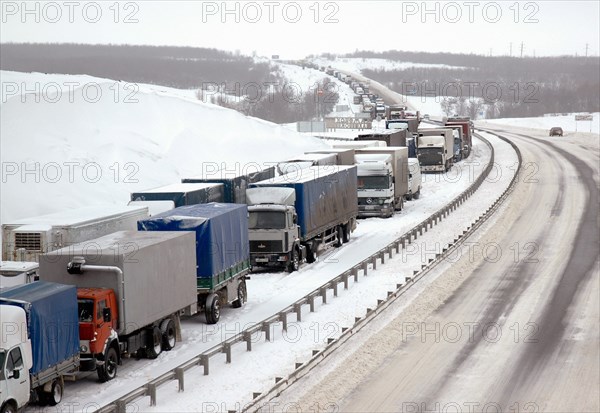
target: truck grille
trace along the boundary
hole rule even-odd
[[[261,253],[282,252],[283,250],[281,241],[250,241],[250,252],[255,253]]]
[[[37,251],[41,252],[42,248],[41,241],[41,233],[25,232],[22,233],[15,233],[15,249],[20,249],[22,248],[29,251]]]

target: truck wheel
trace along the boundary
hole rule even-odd
[[[350,240],[350,225],[349,223],[343,226],[343,243],[348,243]]]
[[[316,257],[314,252],[312,246],[307,246],[306,249],[306,259],[307,263],[313,263],[316,261]]]
[[[290,254],[290,258],[288,262],[287,268],[287,272],[290,273],[299,270],[300,260],[298,251],[295,247]]]
[[[116,351],[114,347],[110,347],[107,352],[106,357],[105,355],[104,365],[98,366],[97,371],[98,377],[101,382],[106,382],[115,378],[117,373],[118,356]]]
[[[2,405],[1,413],[17,413],[17,410],[13,403],[7,402],[3,407]]]
[[[162,351],[162,335],[161,331],[159,327],[155,327],[152,329],[152,333],[149,338],[149,342],[146,348],[146,358],[151,359],[156,359]]]
[[[57,405],[61,402],[63,395],[63,383],[59,378],[53,381],[50,392],[45,394],[46,400],[48,405],[53,406]]]
[[[220,317],[220,300],[218,295],[213,293],[208,296],[206,300],[205,309],[206,320],[208,324],[215,324],[219,321]]]
[[[171,318],[162,321],[160,327],[161,334],[162,338],[162,349],[165,351],[169,351],[175,347],[176,343],[176,331],[175,324]]]
[[[246,284],[244,280],[243,280],[238,284],[237,293],[237,298],[236,300],[232,302],[232,307],[236,308],[240,308],[244,305],[247,300],[247,291]]]
[[[341,226],[338,226],[336,232],[336,242],[334,243],[334,247],[338,248],[342,246],[343,242],[343,230]]]
[[[417,191],[417,192],[414,193],[413,196],[414,199],[419,199],[420,195],[420,187]]]

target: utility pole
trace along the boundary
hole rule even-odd
[[[522,59],[523,55],[524,43],[522,42],[521,41],[520,52],[520,56]]]

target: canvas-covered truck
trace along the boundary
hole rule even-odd
[[[151,209],[150,215],[155,215],[182,206],[213,202],[224,202],[224,185],[219,183],[176,183],[143,191],[131,193],[129,205],[135,205],[146,206]]]
[[[377,174],[375,170],[369,171],[369,179],[365,174],[362,184],[363,188],[360,191],[361,183],[361,176],[359,172],[359,211],[365,216],[378,216],[372,212],[381,212],[380,216],[389,216],[393,215],[394,211],[402,210],[404,198],[408,192],[409,173],[408,164],[408,147],[383,147],[381,148],[366,148],[357,150],[357,155],[387,155],[391,156],[391,175],[385,177],[385,169],[381,169],[382,173],[379,177],[382,181],[385,179],[389,180],[390,190],[384,193],[380,191],[373,192],[373,188],[369,188],[368,181],[372,182],[376,180]],[[391,208],[391,213],[384,213],[385,208],[381,209],[379,205],[384,206],[389,205]],[[363,165],[362,169],[366,172],[367,165]]]
[[[164,231],[181,231],[194,235],[193,252],[197,264],[192,273],[193,289],[197,299],[199,308],[204,309],[207,323],[213,324],[219,321],[222,306],[230,304],[235,308],[241,307],[246,301],[247,297],[246,279],[250,269],[250,261],[248,231],[248,214],[246,205],[236,204],[210,203],[181,207],[139,222],[138,229],[149,234]]]
[[[277,169],[280,175],[296,172],[301,169],[307,168],[311,166],[337,165],[337,154],[333,153],[307,153],[277,164]]]
[[[224,188],[224,196],[223,200],[213,202],[222,202],[229,203],[246,204],[246,190],[249,184],[271,178],[275,177],[275,166],[263,168],[258,167],[258,165],[249,165],[247,169],[240,172],[234,172],[226,170],[208,171],[202,176],[182,179],[182,183],[205,183],[222,184]]]
[[[355,228],[358,211],[356,166],[326,166],[324,167],[309,167],[296,174],[289,174],[253,184],[247,192],[249,219],[250,254],[252,267],[275,267],[284,268],[289,272],[296,271],[304,260],[309,263],[315,262],[319,248],[330,246],[339,246],[348,241]]]
[[[469,117],[453,117],[445,119],[445,126],[451,126],[458,125],[462,127],[462,132],[463,136],[462,143],[462,158],[467,158],[470,154],[472,147],[472,130],[471,121]]]
[[[195,242],[193,232],[154,232],[120,231],[97,239],[45,254],[40,257],[40,280],[77,286],[77,297],[79,330],[80,371],[96,371],[100,381],[108,381],[114,378],[122,358],[131,356],[155,358],[163,351],[172,350],[180,336],[180,315],[193,315],[197,309],[194,273],[196,269]]]
[[[375,133],[362,133],[358,135],[355,139],[357,141],[385,141],[388,146],[406,146],[407,132],[407,128],[401,128],[397,129],[388,129]]]
[[[136,230],[137,220],[142,219],[148,216],[148,208],[141,206],[93,206],[63,211],[56,213],[16,220],[2,224],[2,261],[21,261],[38,262],[40,254],[52,251],[118,231],[125,230]]]
[[[464,146],[463,130],[462,126],[458,125],[448,125],[444,127],[447,128],[452,129],[454,139],[453,154],[453,162],[456,163],[463,159],[463,155],[465,144]]]
[[[417,157],[420,163],[422,172],[433,172],[437,171],[442,172],[447,171],[453,166],[453,159],[454,137],[451,129],[439,128],[432,128],[428,129],[420,129],[416,141],[416,145]]]
[[[305,152],[307,154],[336,154],[336,165],[355,165],[355,153],[354,149],[322,149],[318,150]]]
[[[0,261],[0,289],[30,283],[39,279],[39,264],[36,262],[10,261]]]
[[[0,312],[2,319],[2,333],[0,339],[0,409],[2,413],[19,411],[30,402],[55,405],[62,400],[64,385],[64,376],[76,372],[79,367],[79,335],[77,294],[74,286],[43,282],[35,282],[5,289],[0,292]]]

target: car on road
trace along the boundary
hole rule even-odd
[[[549,132],[549,136],[563,136],[563,131],[561,127],[552,127]]]

